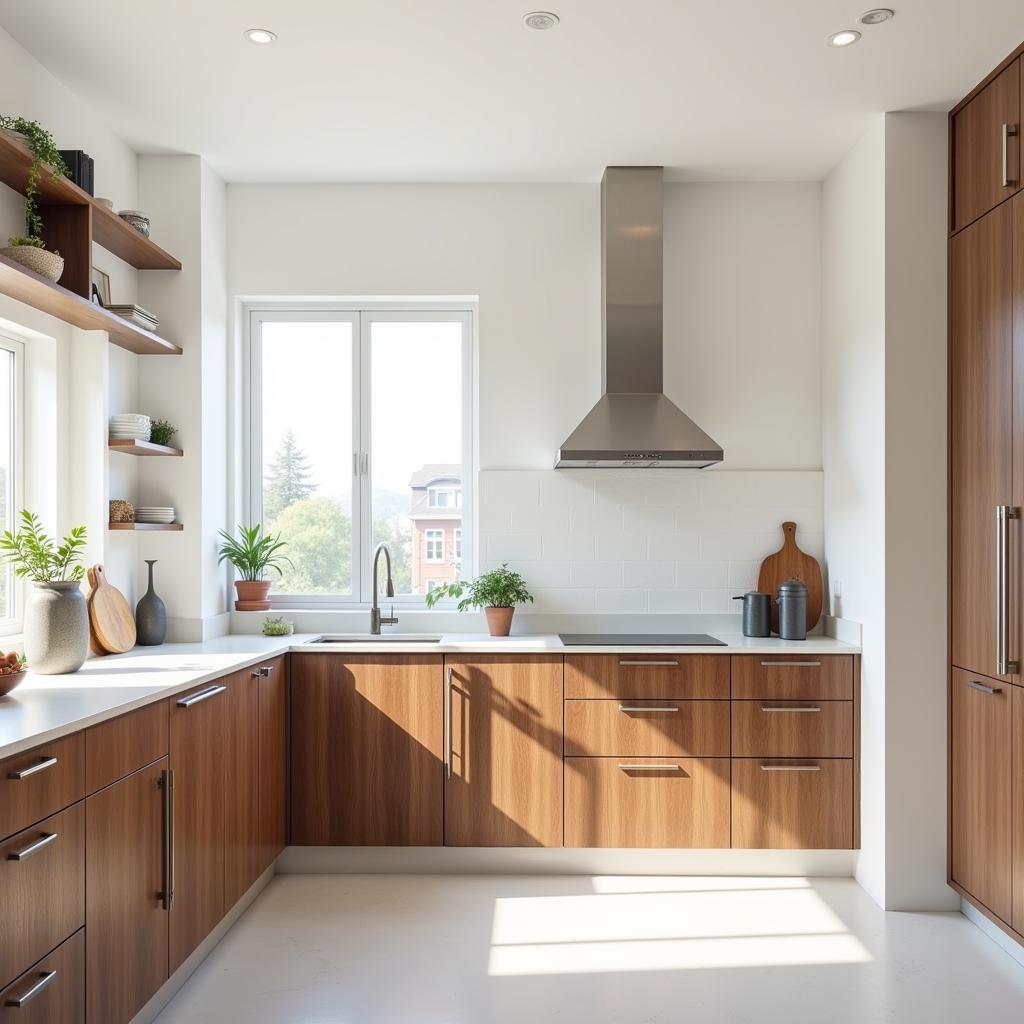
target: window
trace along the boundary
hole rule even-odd
[[[0,531],[12,528],[20,496],[22,418],[23,413],[21,377],[22,367],[22,343],[0,336]],[[0,569],[0,634],[18,632],[21,620],[20,594],[12,570],[6,566]]]
[[[453,559],[456,564],[461,564],[462,558],[462,531],[460,527],[453,530]]]
[[[442,530],[434,529],[429,529],[424,532],[425,542],[425,560],[428,562],[439,562],[443,560],[444,550],[444,534]]]
[[[364,309],[319,306],[304,308],[249,308],[247,343],[247,518],[281,534],[291,563],[273,589],[276,605],[368,603],[371,589],[370,564],[376,544],[386,543],[391,553],[396,596],[420,602],[429,584],[459,579],[458,571],[439,581],[420,569],[422,564],[444,560],[445,531],[466,522],[471,511],[472,423],[472,312],[468,309]]]

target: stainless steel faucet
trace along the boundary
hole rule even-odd
[[[394,588],[392,576],[392,566],[390,552],[385,543],[379,543],[375,550],[372,563],[372,604],[370,614],[370,631],[372,635],[381,635],[381,625],[388,625],[397,624],[398,619],[394,614],[393,605],[391,616],[382,617],[379,606],[378,588],[379,560],[381,553],[385,556],[387,576],[386,585],[386,596],[394,598]]]

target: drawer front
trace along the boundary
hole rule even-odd
[[[84,924],[84,805],[79,803],[0,843],[0,935],[0,984],[7,984]]]
[[[728,757],[730,752],[729,727],[729,701],[629,700],[566,700],[565,705],[565,752],[567,756],[625,756]]]
[[[168,705],[166,701],[159,702],[88,729],[85,734],[86,748],[85,758],[87,792],[92,793],[168,754]]]
[[[81,1024],[85,1017],[84,931],[79,930],[49,954],[0,992],[0,1024]]]
[[[84,734],[79,732],[7,759],[0,763],[0,838],[9,836],[81,799],[85,792],[84,753]]]
[[[732,702],[732,754],[736,757],[820,757],[851,758],[853,754],[853,703],[848,701],[763,701],[743,700]]]
[[[565,657],[565,697],[572,698],[689,699],[726,699],[729,695],[729,658],[717,655],[623,655],[569,655]]]
[[[732,845],[736,848],[761,849],[847,849],[853,846],[853,760],[832,760],[732,759]]]
[[[852,700],[854,695],[854,674],[853,657],[848,655],[807,656],[772,655],[768,656],[745,655],[732,657],[732,698],[737,699],[813,700]]]
[[[730,837],[730,761],[725,758],[689,759],[667,758],[630,758],[627,762],[616,758],[569,757],[565,761],[565,843],[567,847],[646,848],[728,848]]]

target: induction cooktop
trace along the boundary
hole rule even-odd
[[[611,633],[591,634],[558,634],[564,646],[728,646],[725,642],[706,634],[615,634]]]

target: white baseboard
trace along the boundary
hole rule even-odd
[[[151,1024],[221,940],[273,878],[276,869],[272,864],[253,884],[211,932],[145,1005],[132,1020],[130,1024]]]
[[[310,847],[289,846],[277,860],[278,873],[311,874],[545,874],[594,875],[656,875],[829,876],[852,877],[855,853],[847,850],[796,851],[782,850],[692,850],[451,848],[435,847]]]
[[[961,910],[965,917],[981,930],[984,934],[999,946],[1015,960],[1024,966],[1024,948],[1019,944],[972,905],[965,900],[961,900]]]

